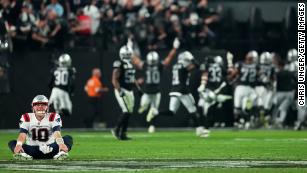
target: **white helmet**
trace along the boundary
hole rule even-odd
[[[272,58],[270,57],[272,57],[271,53],[267,52],[263,52],[260,56],[260,64],[268,64],[272,63]]]
[[[34,108],[35,105],[39,104],[43,104],[47,106],[48,106],[49,101],[47,97],[43,95],[37,95],[32,101],[32,105],[31,103],[32,109],[34,113],[37,112]],[[42,111],[45,113],[49,112],[48,111],[48,107],[44,110]]]
[[[185,66],[187,66],[193,62],[194,58],[194,56],[190,53],[192,52],[186,51],[183,52],[178,55],[178,63],[180,63],[184,65]]]
[[[125,45],[121,47],[119,53],[120,59],[123,61],[130,61],[131,59],[132,53],[133,55],[133,50],[129,47]]]
[[[258,60],[259,56],[257,52],[258,51],[252,50],[248,52],[246,56],[248,57],[252,57],[254,63],[258,63]]]
[[[72,62],[70,55],[65,53],[65,54],[60,55],[58,62],[59,60],[59,66],[62,67],[70,67]]]
[[[288,51],[287,58],[288,62],[292,62],[297,61],[298,55],[298,51],[295,49],[291,49]]]
[[[159,60],[159,56],[157,52],[155,51],[151,51],[147,54],[146,58],[147,64],[152,65],[158,64]]]
[[[214,62],[220,65],[223,65],[223,58],[220,56],[215,56],[214,58]]]

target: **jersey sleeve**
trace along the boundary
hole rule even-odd
[[[19,124],[20,132],[21,133],[28,133],[30,125],[30,121],[29,116],[28,114],[25,114],[21,116]]]
[[[60,130],[62,126],[62,122],[61,118],[59,114],[56,114],[52,122],[51,121],[52,126],[52,130],[55,131],[60,131]]]
[[[203,72],[206,71],[206,65],[203,63],[202,63],[199,68],[199,70]]]
[[[115,62],[114,60],[113,67],[114,68],[120,68],[121,64],[121,62],[117,60]]]
[[[240,69],[242,65],[241,62],[237,62],[235,65],[235,68],[239,70]]]

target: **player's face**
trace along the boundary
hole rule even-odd
[[[48,104],[44,103],[37,103],[39,104],[35,104],[33,107],[33,109],[34,113],[40,116],[44,116],[48,109]]]
[[[245,63],[248,64],[252,64],[253,62],[253,58],[251,56],[247,56],[245,59]]]

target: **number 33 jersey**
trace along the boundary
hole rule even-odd
[[[40,121],[38,121],[34,113],[26,113],[21,116],[20,121],[20,125],[19,123],[21,133],[26,133],[27,135],[26,144],[33,146],[36,146],[42,143],[48,144],[47,145],[55,142],[55,140],[53,136],[53,132],[58,131],[60,131],[62,126],[62,122],[59,114],[53,113],[47,113],[44,118]]]

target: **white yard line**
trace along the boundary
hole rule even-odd
[[[253,167],[262,168],[303,168],[307,168],[307,161],[276,161],[254,160],[203,160],[205,161],[197,160],[182,160],[172,161],[168,160],[160,161],[154,161],[150,160],[146,161],[126,161],[128,160],[100,161],[97,160],[93,161],[77,161],[72,160],[68,161],[64,161],[60,162],[53,161],[46,163],[47,162],[34,161],[18,162],[0,161],[0,169],[11,170],[45,171],[51,172],[60,171],[70,172],[93,171],[115,171],[113,172],[123,171],[153,170],[161,169],[162,170],[172,169],[189,168],[249,168]]]

